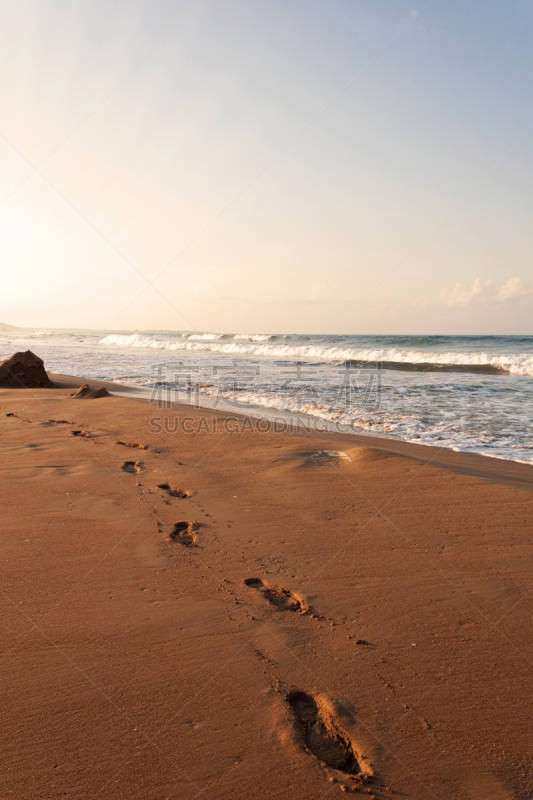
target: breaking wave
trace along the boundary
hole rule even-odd
[[[183,337],[192,340],[209,341],[216,340],[224,338],[225,334],[220,334],[204,333],[202,334],[183,334]]]
[[[272,343],[270,335],[235,335],[234,340],[221,341],[227,334],[190,334],[188,338],[168,339],[134,333],[136,334],[110,334],[101,340],[99,344],[129,348],[140,348],[175,351],[202,351],[230,355],[255,356],[284,359],[310,359],[327,362],[337,361],[351,364],[359,368],[380,362],[383,369],[424,372],[462,372],[478,374],[500,374],[533,375],[533,355],[529,353],[519,354],[500,354],[488,352],[445,352],[433,353],[429,351],[400,349],[395,347],[356,349],[323,344]]]
[[[109,331],[20,329],[0,333],[0,350],[7,356],[17,350],[33,349],[53,372],[150,388],[157,386],[173,387],[182,394],[181,402],[217,403],[221,398],[237,413],[258,413],[303,414],[356,430],[442,447],[533,463],[533,433],[531,427],[533,388],[533,336],[357,336],[248,333],[197,331],[136,330]]]
[[[235,334],[233,338],[237,341],[243,341],[262,342],[270,340],[274,338],[273,335],[267,334],[258,334],[254,335],[246,334]]]

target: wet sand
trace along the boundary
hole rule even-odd
[[[0,391],[3,648],[3,798],[137,798],[144,800],[173,798],[318,800],[355,792],[361,796],[482,800],[532,797],[533,785],[531,677],[533,672],[532,610],[533,466],[362,436],[258,432],[256,425],[236,415],[181,407],[163,411],[129,398],[73,399],[67,395],[84,381],[55,377],[58,389]],[[153,417],[189,418],[172,433]]]

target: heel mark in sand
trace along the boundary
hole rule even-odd
[[[173,541],[188,547],[194,545],[196,541],[196,530],[198,526],[197,522],[181,521],[174,525],[173,531],[170,533],[170,537]]]
[[[305,746],[306,750],[328,767],[350,775],[362,774],[362,770],[349,738],[338,726],[330,710],[324,707],[312,696],[302,691],[296,690],[289,693],[286,699],[295,719],[295,727]]]
[[[118,441],[117,444],[120,445],[132,448],[134,448],[142,450],[148,450],[149,446],[136,443],[129,442],[123,441]]]
[[[145,464],[141,461],[137,462],[133,461],[127,461],[122,465],[121,469],[126,472],[132,474],[137,474],[141,472],[145,469]]]
[[[21,418],[18,414],[14,412],[9,412],[11,413],[6,413],[6,417],[21,419],[22,419],[22,421],[29,423],[32,421],[26,418]]]
[[[91,438],[90,434],[86,431],[84,430],[74,430],[76,431],[71,431],[72,436],[80,437]]]
[[[180,489],[171,485],[170,483],[158,484],[158,488],[166,491],[170,496],[184,499],[190,497],[191,493],[189,491]]]
[[[263,594],[270,604],[281,610],[304,614],[309,613],[309,608],[302,603],[295,594],[289,590],[266,583],[261,578],[249,578],[244,581],[245,585],[255,589],[263,593]]]

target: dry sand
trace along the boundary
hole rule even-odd
[[[63,379],[57,389],[3,390],[0,394],[3,641],[2,798],[122,798],[148,800],[171,798],[317,800],[354,792],[360,796],[481,800],[532,797],[533,641],[531,636],[533,467],[366,437],[261,433],[227,422],[228,414],[207,412],[209,430],[149,433],[153,416],[201,418],[202,414],[180,406],[166,412],[126,397],[74,398],[67,396],[83,382]]]

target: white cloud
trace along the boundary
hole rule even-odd
[[[498,288],[491,279],[484,281],[480,278],[476,278],[471,288],[457,282],[452,290],[443,289],[440,296],[441,303],[450,307],[463,308],[474,306],[491,306],[521,299],[527,296],[531,296],[533,292],[528,282],[518,277],[513,277]]]
[[[500,302],[503,302],[533,294],[532,290],[528,282],[518,277],[512,277],[501,288],[496,299]]]

